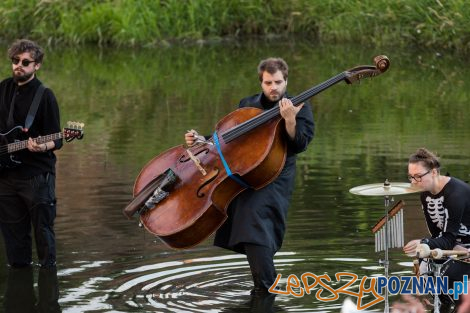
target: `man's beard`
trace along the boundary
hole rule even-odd
[[[266,97],[272,102],[275,102],[280,100],[282,98],[281,94],[277,93],[275,94],[270,94]]]
[[[22,74],[16,74],[18,73],[14,71],[13,74],[13,78],[15,81],[15,82],[19,83],[27,81],[35,74],[33,73],[26,74],[22,72],[20,73]]]

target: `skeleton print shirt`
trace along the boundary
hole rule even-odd
[[[429,192],[425,192],[421,193],[421,201],[423,210],[428,228],[432,237],[427,242],[431,249],[437,248],[446,249],[452,249],[458,243],[470,243],[470,186],[466,183],[458,179],[452,177],[449,181],[439,193],[435,195]]]

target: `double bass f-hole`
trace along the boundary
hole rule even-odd
[[[197,190],[197,197],[199,198],[203,198],[205,195],[205,193],[201,192],[202,189],[216,179],[219,174],[219,168],[215,167],[211,173],[212,176],[203,183]]]

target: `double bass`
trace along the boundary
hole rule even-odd
[[[230,202],[240,193],[247,188],[260,189],[274,180],[280,173],[285,163],[287,147],[284,135],[284,123],[277,105],[266,111],[255,108],[240,108],[222,118],[216,125],[213,135],[207,140],[202,140],[189,147],[182,145],[171,148],[150,160],[142,169],[135,180],[133,191],[133,199],[122,211],[130,220],[137,212],[145,229],[159,238],[168,246],[175,249],[186,249],[194,246],[203,241],[218,229],[227,218],[227,209]],[[291,99],[293,105],[297,106],[317,94],[342,81],[351,84],[364,78],[377,76],[389,68],[390,62],[386,56],[381,55],[374,58],[374,66],[358,66],[343,72],[305,91]]]

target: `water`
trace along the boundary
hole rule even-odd
[[[55,92],[60,104],[63,125],[69,120],[85,122],[85,138],[65,145],[58,153],[57,176],[58,215],[56,220],[59,302],[62,312],[242,312],[251,310],[285,312],[339,312],[346,295],[334,301],[320,301],[315,294],[319,287],[303,297],[284,295],[262,301],[250,298],[251,278],[245,257],[212,246],[210,239],[189,250],[172,250],[138,226],[138,220],[126,220],[121,211],[131,199],[134,180],[147,161],[167,149],[182,143],[185,130],[192,128],[209,134],[218,120],[235,109],[239,99],[260,91],[255,69],[260,59],[269,56],[283,56],[290,65],[289,93],[297,94],[347,69],[360,64],[370,64],[374,55],[387,54],[393,63],[387,73],[352,86],[341,83],[313,98],[316,127],[316,137],[307,151],[299,156],[296,186],[289,213],[288,228],[282,249],[274,258],[278,272],[281,276],[280,288],[286,290],[286,278],[292,274],[300,278],[303,273],[329,274],[332,288],[343,286],[334,277],[337,272],[356,273],[359,277],[383,275],[383,267],[378,266],[383,253],[374,253],[374,237],[370,230],[384,213],[384,199],[380,197],[361,197],[347,192],[352,187],[385,181],[405,182],[407,157],[419,147],[425,146],[442,156],[443,171],[465,180],[470,179],[468,166],[470,118],[468,111],[468,63],[451,55],[347,46],[323,46],[300,41],[294,42],[249,42],[134,50],[120,49],[99,50],[91,48],[49,51],[39,77]],[[394,201],[405,200],[405,240],[424,237],[427,233],[418,205],[417,194],[395,196]],[[392,249],[390,274],[411,275],[411,259],[403,255],[399,249]],[[15,301],[15,297],[6,298],[8,269],[3,265],[0,269],[0,295],[2,302]],[[36,300],[44,286],[38,286],[39,269],[33,271]],[[367,309],[373,311],[383,311],[383,302]],[[10,73],[5,60],[2,64],[4,78]],[[2,250],[0,263],[7,264]],[[355,282],[352,289],[357,291],[359,282]],[[362,302],[373,301],[369,295]],[[331,297],[326,291],[321,297]]]

